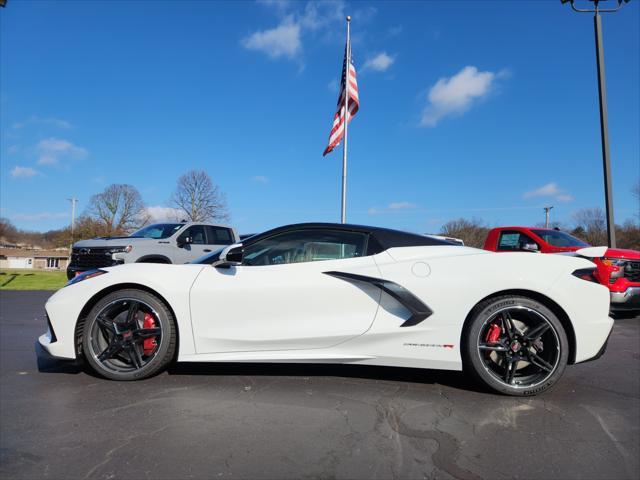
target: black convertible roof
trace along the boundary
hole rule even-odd
[[[368,251],[368,255],[374,254],[395,247],[450,245],[453,243],[447,241],[427,236],[380,227],[335,223],[298,223],[275,228],[248,238],[242,242],[245,245],[250,245],[260,240],[271,236],[289,231],[310,230],[338,230],[365,233],[370,235]]]

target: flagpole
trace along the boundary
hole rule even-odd
[[[346,60],[345,71],[345,76],[344,121],[343,155],[342,182],[341,222],[342,224],[346,223],[346,191],[347,169],[347,151],[349,108],[350,69],[351,61],[350,34],[350,24],[351,16],[346,16],[347,26],[347,35],[346,52],[345,56]]]

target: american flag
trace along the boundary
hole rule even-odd
[[[339,98],[337,104],[337,110],[334,116],[333,124],[329,139],[328,145],[323,154],[324,156],[331,152],[340,142],[344,136],[345,98],[346,70],[347,56],[347,49],[351,46],[345,48],[345,55],[343,65],[341,80],[341,85]],[[348,107],[348,121],[351,121],[352,117],[356,114],[359,108],[359,102],[357,81],[356,72],[350,50],[349,52],[349,83],[348,92],[349,96]]]

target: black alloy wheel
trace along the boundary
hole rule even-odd
[[[133,380],[149,377],[164,369],[172,359],[175,351],[175,329],[174,320],[168,308],[155,296],[147,292],[136,290],[121,290],[108,295],[96,304],[87,317],[84,327],[82,343],[86,360],[97,373],[108,378],[118,380]]]
[[[465,341],[465,367],[471,367],[471,372],[487,386],[502,393],[521,396],[537,394],[551,387],[561,375],[567,363],[568,357],[568,341],[562,325],[554,313],[541,303],[525,297],[510,296],[497,298],[481,306],[471,325]]]

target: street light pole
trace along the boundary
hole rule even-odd
[[[608,129],[608,118],[606,96],[606,89],[601,17],[599,13],[605,13],[614,12],[620,9],[623,2],[628,4],[629,0],[617,0],[618,5],[614,8],[604,9],[599,8],[599,3],[608,0],[589,0],[595,7],[591,9],[587,9],[577,8],[574,4],[575,0],[561,0],[562,4],[570,2],[573,10],[582,13],[594,13],[594,23],[599,99],[600,125],[604,180],[605,202],[607,225],[608,246],[614,248],[616,245],[613,203],[610,153]]]
[[[608,128],[608,117],[606,97],[605,69],[604,64],[604,54],[602,40],[602,31],[601,18],[596,4],[596,9],[594,17],[594,22],[597,64],[598,78],[601,143],[603,163],[605,200],[607,221],[608,246],[612,248],[616,248],[615,227],[613,206],[611,170]]]
[[[543,208],[545,212],[545,228],[549,228],[550,220],[550,211],[555,207],[551,206],[546,206],[548,207],[543,207]]]
[[[70,251],[71,251],[74,241],[75,218],[76,204],[78,202],[77,198],[74,197],[66,199],[71,202],[72,208],[71,229],[71,244]]]

